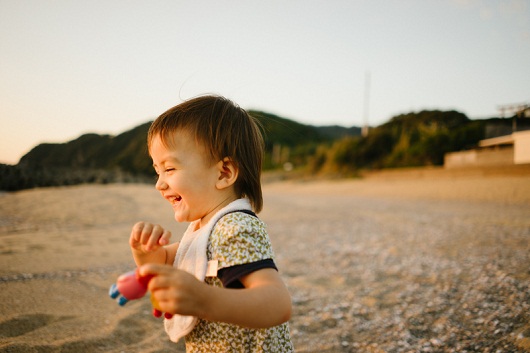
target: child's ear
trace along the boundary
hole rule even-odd
[[[217,163],[219,174],[218,180],[215,186],[219,189],[223,189],[233,185],[237,179],[239,170],[233,161],[229,157],[225,157],[225,158]]]

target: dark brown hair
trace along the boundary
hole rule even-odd
[[[234,186],[237,197],[247,197],[250,201],[255,212],[261,212],[263,201],[261,186],[261,172],[264,144],[258,121],[244,110],[228,99],[220,96],[209,95],[197,97],[182,103],[166,111],[153,122],[149,130],[147,139],[149,151],[154,137],[159,136],[162,142],[167,146],[171,146],[176,131],[183,131],[189,133],[204,147],[213,164],[228,157],[240,171]]]

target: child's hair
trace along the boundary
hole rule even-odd
[[[197,97],[182,103],[166,111],[155,120],[150,127],[147,140],[149,151],[154,137],[159,136],[164,145],[171,147],[175,132],[180,131],[190,133],[207,151],[213,164],[228,157],[240,171],[234,186],[238,197],[247,197],[250,201],[256,214],[261,211],[263,204],[261,185],[261,172],[264,144],[259,122],[244,110],[228,99],[220,96],[209,95]]]

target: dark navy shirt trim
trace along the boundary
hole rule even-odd
[[[266,259],[246,264],[237,265],[225,268],[219,270],[217,276],[221,281],[225,288],[244,288],[244,287],[240,280],[242,277],[258,270],[268,268],[272,268],[278,270],[273,260],[271,259]]]

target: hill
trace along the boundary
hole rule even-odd
[[[116,136],[92,134],[85,134],[67,143],[46,143],[40,144],[24,155],[16,166],[0,165],[0,190],[12,191],[36,187],[68,185],[85,183],[140,182],[153,180],[154,174],[151,160],[146,149],[146,136],[151,122],[148,122]],[[248,111],[262,123],[266,146],[265,169],[275,168],[272,158],[273,150],[292,150],[291,156],[302,161],[301,155],[309,153],[316,148],[317,144],[333,140],[338,136],[345,136],[356,133],[356,128],[330,127],[317,127],[298,123],[294,121],[263,112]]]
[[[248,111],[260,121],[265,139],[265,149],[264,170],[277,169],[288,166],[310,175],[355,175],[359,170],[442,165],[445,153],[472,148],[482,139],[510,133],[513,119],[498,119],[472,120],[460,112],[434,110],[398,115],[381,125],[370,129],[368,136],[362,138],[360,127],[318,126],[306,125],[262,111]],[[85,134],[74,140],[60,144],[39,144],[23,157],[17,166],[0,165],[0,190],[18,190],[36,187],[68,185],[84,183],[139,182],[152,181],[154,174],[146,147],[146,137],[150,121],[116,136],[92,134]],[[530,119],[523,119],[517,126],[522,129],[530,129]]]
[[[476,147],[479,141],[483,139],[511,133],[513,118],[506,119],[494,118],[479,120],[472,120],[462,113],[455,111],[442,111],[435,110],[404,114],[393,117],[390,121],[371,129],[367,137],[351,136],[337,140],[328,148],[320,148],[308,164],[312,173],[343,175],[349,175],[356,174],[359,170],[404,167],[433,166],[442,165],[445,153],[464,150]],[[530,129],[530,121],[523,119],[518,124],[518,130]]]

